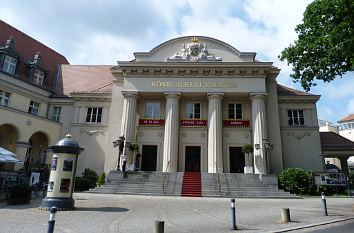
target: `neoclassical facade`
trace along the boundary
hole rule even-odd
[[[316,105],[319,96],[295,90],[278,84],[276,78],[280,70],[270,62],[261,62],[255,59],[256,53],[242,52],[222,41],[212,38],[200,36],[189,36],[172,39],[159,45],[148,52],[135,52],[133,61],[119,61],[116,66],[80,65],[60,64],[57,70],[55,77],[51,79],[52,89],[48,90],[16,79],[5,72],[1,72],[0,90],[5,90],[9,93],[8,104],[0,107],[0,123],[1,135],[6,135],[8,130],[17,131],[17,138],[14,138],[10,149],[18,154],[20,159],[27,159],[28,148],[19,147],[19,141],[29,145],[27,140],[32,131],[37,130],[46,137],[45,146],[53,144],[68,133],[85,149],[78,159],[78,174],[87,167],[100,173],[118,169],[118,148],[111,144],[123,135],[125,145],[120,161],[120,167],[125,160],[127,170],[170,172],[181,172],[188,171],[218,173],[252,173],[259,174],[278,173],[283,169],[289,167],[300,167],[317,171],[323,171],[323,159],[318,129]],[[16,109],[21,101],[15,97],[19,94],[29,101],[33,97],[39,104],[38,115],[34,116],[23,105],[23,110]],[[243,154],[242,146],[252,144],[255,150],[250,154]],[[129,150],[131,143],[139,146],[138,152]],[[49,155],[44,160],[49,165]]]

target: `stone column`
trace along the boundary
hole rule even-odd
[[[260,149],[254,149],[254,168],[255,174],[268,174],[267,167],[267,158],[264,157],[268,154],[266,153],[263,143],[263,139],[267,138],[266,126],[265,115],[265,101],[264,101],[266,93],[251,93],[250,97],[252,101],[252,124],[253,140],[253,144],[255,148],[255,144],[259,144]]]
[[[163,158],[163,172],[177,172],[178,151],[179,131],[179,103],[180,93],[165,93],[166,100],[166,104],[165,125],[164,139]]]
[[[136,123],[137,101],[138,97],[137,93],[131,93],[126,92],[128,93],[122,93],[124,97],[123,110],[122,117],[121,132],[121,136],[123,136],[124,134],[125,140],[125,146],[123,152],[123,159],[121,159],[121,164],[119,165],[122,165],[124,159],[126,159],[129,166],[133,164],[131,153],[127,147],[127,142],[133,143],[135,142],[136,124]]]
[[[222,103],[223,93],[208,93],[208,98],[209,102],[208,107],[208,173],[214,173],[223,172],[222,145]]]

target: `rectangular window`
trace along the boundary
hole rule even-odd
[[[38,69],[36,69],[34,70],[33,79],[33,83],[36,85],[42,86],[43,84],[45,73],[42,71]]]
[[[10,95],[10,93],[0,90],[0,105],[4,106],[8,106]]]
[[[196,119],[200,119],[201,117],[201,104],[199,103],[193,102],[189,102],[191,103],[187,103],[187,118]]]
[[[242,104],[233,103],[229,103],[228,106],[228,119],[243,119],[242,112]]]
[[[30,103],[29,107],[28,112],[29,113],[33,115],[38,115],[40,105],[41,104],[35,101],[31,100]]]
[[[59,122],[61,113],[61,107],[55,106],[54,108],[53,106],[52,115],[52,120],[57,121]]]
[[[102,108],[94,108],[90,107],[92,108],[88,108],[87,112],[86,121],[88,123],[99,123],[101,122],[102,114]]]
[[[145,117],[148,118],[160,118],[160,102],[147,102],[145,108],[146,106],[145,113]]]
[[[304,111],[302,110],[288,110],[288,125],[291,126],[304,126]]]
[[[14,58],[10,56],[6,55],[4,61],[2,68],[2,70],[8,73],[13,74],[15,73],[17,60]]]

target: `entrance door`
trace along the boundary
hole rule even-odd
[[[241,147],[229,147],[229,153],[230,169],[230,173],[244,173],[245,159],[245,157]]]
[[[144,171],[156,171],[157,157],[157,145],[143,145],[142,148],[142,159],[141,170]]]
[[[200,172],[200,167],[201,147],[199,146],[186,146],[185,149],[185,171],[188,172]]]

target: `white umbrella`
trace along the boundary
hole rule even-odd
[[[1,147],[0,148],[0,162],[7,163],[20,163],[23,162],[17,159],[17,155]]]

